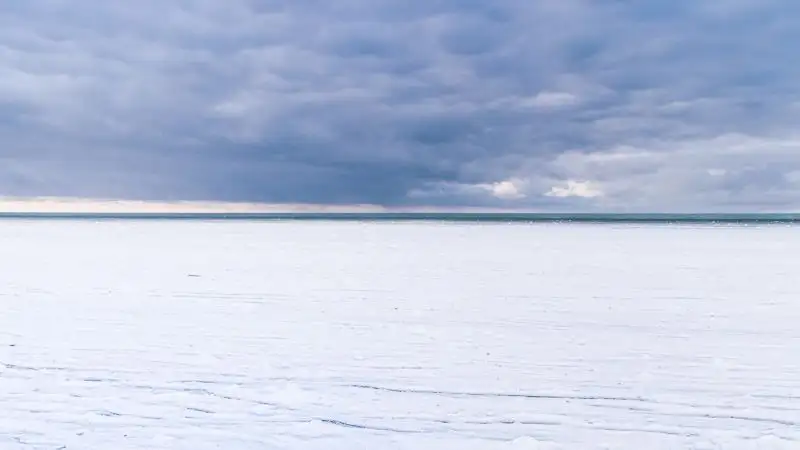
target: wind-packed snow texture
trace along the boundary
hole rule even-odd
[[[12,221],[0,221],[0,449],[218,449],[407,450],[546,449],[800,449],[800,229],[791,226],[629,225],[146,221]]]

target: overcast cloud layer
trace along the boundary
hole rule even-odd
[[[59,196],[101,198],[350,204],[472,206],[558,210],[800,210],[800,67],[795,46],[800,40],[800,2],[789,0],[178,0],[107,1],[9,0],[0,5],[0,196]]]

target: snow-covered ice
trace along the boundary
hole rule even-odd
[[[788,226],[548,225],[498,224],[170,221],[19,221],[0,221],[0,449],[217,449],[408,450],[800,449],[800,228]]]

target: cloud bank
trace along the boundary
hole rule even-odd
[[[334,205],[372,204],[382,208],[437,207],[482,207],[542,210],[660,211],[800,210],[800,139],[794,125],[800,116],[800,67],[791,44],[800,38],[800,3],[780,0],[616,1],[578,0],[441,0],[437,1],[197,0],[118,2],[99,1],[11,0],[0,5],[0,196],[108,198],[164,202],[191,201]]]

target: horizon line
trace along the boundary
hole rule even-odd
[[[390,215],[423,215],[427,214],[444,215],[472,214],[491,215],[515,215],[573,217],[592,216],[707,216],[711,217],[772,216],[800,216],[800,210],[775,211],[739,210],[734,211],[712,210],[703,211],[693,210],[610,211],[592,210],[556,210],[525,208],[509,208],[470,206],[435,206],[423,205],[389,206],[373,204],[323,204],[301,203],[276,203],[233,201],[195,200],[146,200],[61,197],[20,197],[0,196],[0,215],[7,217],[13,215],[39,216],[48,215],[103,215],[124,216],[147,215],[196,215],[200,216],[239,215]]]
[[[0,212],[0,221],[11,220],[26,220],[45,221],[49,220],[84,221],[102,221],[106,220],[119,221],[232,221],[309,222],[437,222],[486,223],[538,223],[651,224],[735,224],[739,225],[756,224],[800,224],[800,213],[698,213],[692,214],[656,213],[520,213],[418,212],[351,212],[235,213],[155,213],[151,212],[105,213],[30,212],[24,213]]]

